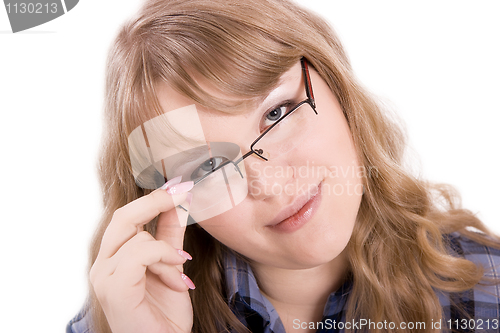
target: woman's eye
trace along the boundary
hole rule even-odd
[[[202,163],[192,172],[191,176],[191,180],[195,181],[196,180],[203,177],[208,174],[212,172],[218,167],[222,165],[224,163],[228,161],[228,159],[224,157],[220,156],[215,156],[217,157],[212,157],[208,159]]]
[[[262,129],[264,130],[275,123],[277,121],[285,115],[290,108],[289,102],[288,104],[282,105],[266,113],[263,120]]]

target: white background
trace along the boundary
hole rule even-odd
[[[62,332],[66,323],[77,313],[86,296],[86,273],[88,244],[100,214],[100,196],[96,173],[97,154],[99,147],[104,79],[103,75],[107,50],[120,24],[139,7],[138,1],[82,0],[74,9],[58,19],[22,33],[12,34],[4,7],[0,7],[0,65],[1,165],[2,187],[0,217],[3,231],[0,243],[1,268],[0,293],[1,297],[0,332]],[[411,147],[421,159],[415,165],[427,179],[454,184],[463,194],[464,205],[476,213],[493,229],[500,233],[498,206],[500,180],[498,169],[500,94],[500,26],[498,1],[420,1],[411,5],[404,1],[326,1],[302,0],[305,5],[328,17],[344,42],[357,74],[367,87],[397,111],[407,126]]]

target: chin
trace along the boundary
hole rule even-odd
[[[289,250],[287,255],[284,256],[280,264],[278,264],[281,268],[294,269],[309,269],[334,262],[335,261],[344,260],[344,256],[342,256],[350,238],[327,237],[329,238],[317,239],[316,237],[315,241],[308,241],[307,243],[296,246],[293,250]]]

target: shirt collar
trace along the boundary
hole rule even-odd
[[[282,325],[281,321],[277,312],[269,300],[262,295],[258,286],[257,281],[250,266],[247,262],[240,258],[230,250],[225,256],[225,270],[227,298],[230,306],[236,302],[240,302],[244,304],[247,309],[257,312],[263,319],[269,327],[274,327]]]
[[[258,286],[257,281],[249,264],[238,256],[233,251],[228,251],[225,257],[225,270],[227,299],[230,306],[236,302],[241,302],[249,310],[255,311],[262,317],[269,327],[283,326],[277,312],[269,300],[262,295]],[[329,318],[342,316],[348,297],[352,287],[352,279],[348,278],[342,286],[336,291],[331,293],[328,298],[324,308],[324,318]]]

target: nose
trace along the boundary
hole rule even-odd
[[[252,156],[245,160],[245,164],[248,186],[248,195],[257,200],[268,200],[272,198],[290,196],[288,193],[293,193],[294,181],[296,177],[296,170],[284,159],[280,159],[265,161],[262,160],[256,156]]]

